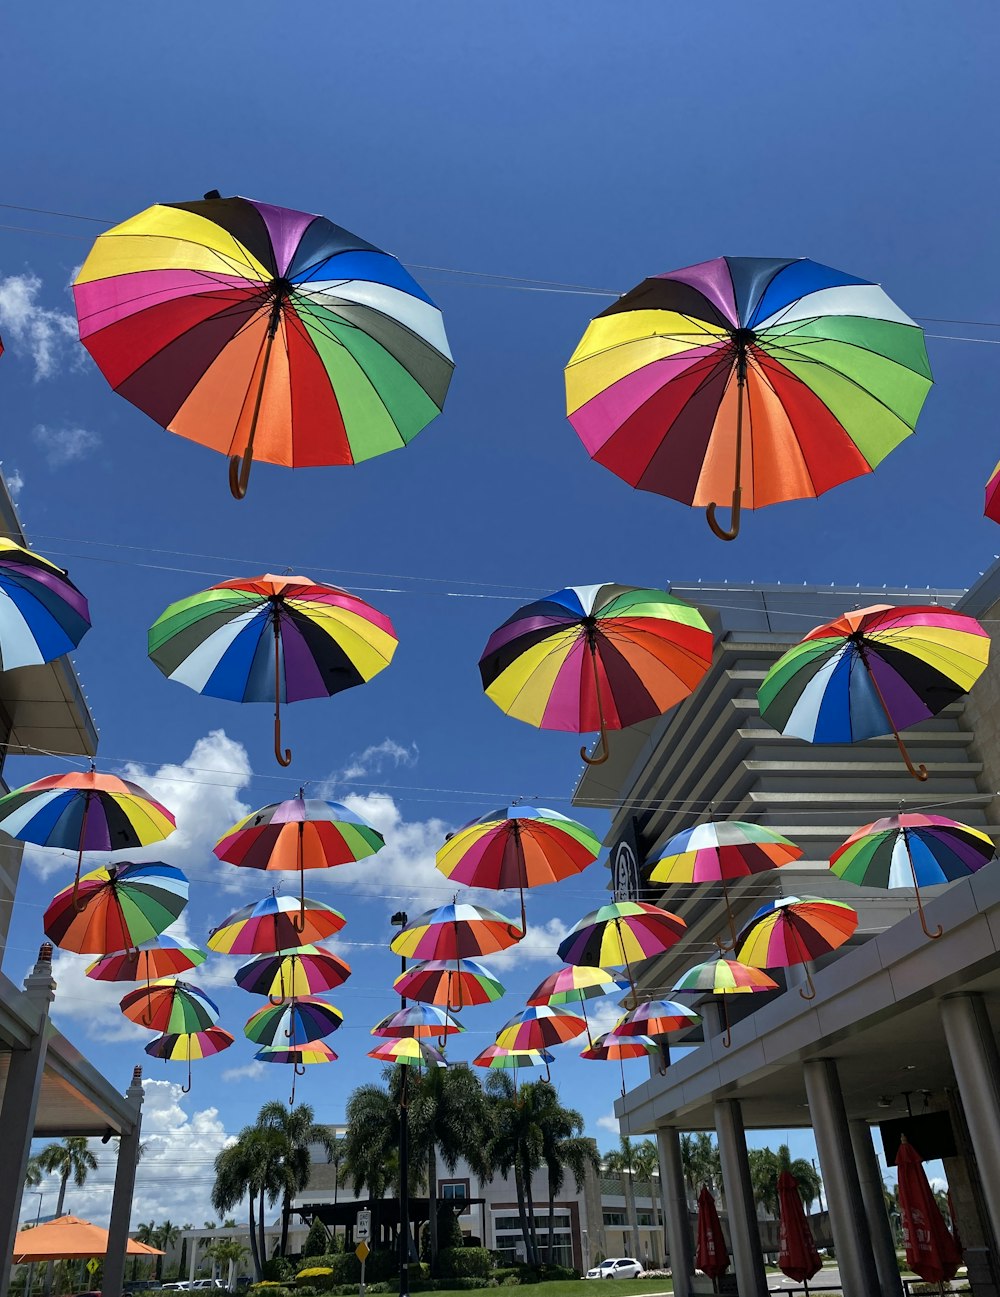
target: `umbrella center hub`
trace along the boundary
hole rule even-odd
[[[290,280],[284,277],[277,277],[268,282],[267,289],[268,296],[279,300],[287,297],[293,292],[293,286]]]
[[[734,344],[738,350],[745,351],[757,341],[757,334],[751,329],[742,327],[733,330],[731,336]]]

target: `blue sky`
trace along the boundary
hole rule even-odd
[[[333,1042],[343,1061],[299,1082],[320,1118],[338,1120],[351,1085],[379,1073],[364,1057],[368,1026],[391,1007],[388,915],[450,897],[427,863],[446,830],[519,795],[564,809],[579,767],[576,737],[535,731],[503,716],[480,692],[476,662],[491,629],[526,597],[572,583],[748,580],[966,585],[994,558],[998,533],[982,517],[982,485],[1000,454],[998,351],[998,330],[970,323],[927,323],[936,381],[917,432],[871,477],[812,501],[748,515],[738,544],[717,543],[696,511],[631,489],[589,461],[564,415],[561,368],[602,298],[427,270],[414,272],[442,308],[458,367],[445,413],[406,450],[353,469],[292,472],[257,466],[244,504],[229,499],[223,459],[168,435],[111,392],[74,339],[68,284],[99,224],[0,210],[0,303],[3,464],[35,546],[66,564],[91,601],[95,625],[76,658],[101,731],[101,762],[133,765],[183,817],[182,831],[162,854],[185,865],[193,883],[186,928],[196,938],[259,888],[210,856],[211,841],[243,810],[291,794],[303,779],[362,800],[389,836],[388,865],[315,887],[349,916],[340,947],[356,972],[337,999],[348,1020]],[[179,1],[171,6],[23,7],[7,17],[3,202],[119,221],[157,200],[190,199],[213,187],[322,213],[411,263],[622,291],[649,274],[721,254],[811,257],[879,281],[910,314],[956,322],[998,320],[993,56],[998,16],[989,3],[712,6],[440,2],[283,6]],[[165,681],[145,659],[145,629],[167,603],[221,578],[288,567],[354,588],[393,617],[402,643],[394,665],[364,689],[287,709],[286,736],[296,755],[287,777],[273,763],[268,708],[217,703]],[[251,1118],[262,1100],[287,1093],[284,1069],[249,1076],[250,1047],[244,1042],[197,1072],[194,1093],[179,1106],[170,1086],[151,1088],[149,1132],[162,1129],[136,1212],[190,1216],[209,1185],[207,1161],[176,1180],[193,1129],[207,1147]],[[123,1088],[138,1058],[158,1081],[179,1075],[144,1058],[141,1037],[120,1037],[113,1007],[96,1011],[78,971],[64,965],[56,1018]],[[42,906],[69,873],[58,857],[25,870],[4,971],[19,978],[39,943]],[[530,921],[548,940],[601,900],[605,877],[599,868],[530,899]],[[616,1074],[570,1059],[559,1063],[562,1089],[605,1143]],[[511,992],[501,1007],[469,1015],[469,1045],[480,1047],[551,965],[544,952],[504,971]],[[208,978],[235,1033],[258,1002],[218,984],[230,968],[218,960]],[[15,785],[53,770],[53,761],[20,758],[7,767]],[[98,1187],[78,1205],[98,1215],[111,1193]]]

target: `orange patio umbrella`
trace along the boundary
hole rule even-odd
[[[108,1248],[108,1230],[71,1215],[65,1215],[17,1233],[14,1241],[13,1258],[14,1264],[62,1260],[87,1259],[106,1255]],[[126,1245],[126,1254],[139,1256],[162,1255],[161,1251],[129,1238]]]

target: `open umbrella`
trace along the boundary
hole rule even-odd
[[[253,1042],[263,1046],[289,1043],[294,1046],[318,1040],[338,1030],[343,1022],[343,1014],[334,1006],[314,996],[295,997],[277,1006],[268,1005],[252,1014],[245,1024],[244,1035]]]
[[[621,1076],[621,1091],[623,1098],[626,1092],[625,1074],[623,1064],[624,1060],[659,1054],[659,1045],[652,1038],[637,1035],[629,1036],[618,1035],[616,1031],[603,1033],[595,1040],[589,1043],[587,1048],[581,1052],[580,1057],[590,1061],[619,1061]]]
[[[534,1049],[546,1050],[554,1046],[567,1043],[584,1032],[587,1024],[584,1018],[563,1007],[543,1006],[529,1006],[510,1019],[497,1033],[496,1044],[502,1048],[515,1050]]]
[[[808,1281],[822,1268],[822,1259],[818,1253],[798,1188],[798,1181],[788,1170],[784,1170],[778,1175],[777,1186],[779,1213],[779,1247],[778,1266],[784,1274],[796,1282],[804,1284],[808,1294]]]
[[[598,730],[601,755],[580,754],[589,765],[608,760],[607,730],[624,728],[663,713],[691,694],[712,663],[713,637],[699,610],[667,592],[607,583],[567,588],[520,608],[491,635],[479,663],[484,691],[504,712],[536,727],[580,733]]]
[[[52,1260],[88,1259],[107,1256],[109,1241],[107,1230],[72,1215],[63,1215],[17,1232],[15,1237],[13,1251],[13,1263],[17,1265]],[[128,1256],[158,1256],[164,1253],[127,1237],[125,1250]]]
[[[200,988],[176,978],[166,978],[129,992],[120,1001],[121,1012],[130,1020],[160,1033],[172,1035],[198,1032],[216,1024],[219,1017],[218,1007]]]
[[[122,862],[101,867],[84,875],[79,882],[65,888],[52,899],[43,917],[43,926],[47,936],[61,948],[78,953],[103,955],[129,947],[133,949],[156,937],[174,922],[188,903],[188,883],[184,873],[172,866],[156,862],[142,863]]]
[[[234,977],[236,984],[250,993],[266,995],[273,1004],[281,1003],[291,997],[301,997],[333,989],[342,984],[351,974],[350,965],[332,953],[314,945],[306,945],[259,956],[239,968]]]
[[[638,1036],[654,1038],[693,1027],[701,1021],[700,1016],[682,1004],[668,1001],[655,1000],[639,1004],[620,1018],[613,1029],[615,1036]]]
[[[406,445],[442,409],[453,366],[439,310],[394,257],[320,216],[211,191],[204,200],[155,205],[98,236],[73,285],[81,339],[112,387],[166,429],[230,456],[230,489],[237,499],[245,495],[252,459],[289,466],[352,464]]]
[[[446,1067],[448,1064],[444,1054],[427,1040],[414,1037],[404,1037],[384,1041],[368,1052],[368,1056],[376,1060],[403,1065]]]
[[[99,958],[86,967],[86,976],[94,980],[149,983],[160,978],[174,976],[198,966],[205,961],[206,953],[196,948],[183,946],[174,939],[161,934],[159,938],[144,943],[140,946],[115,951]]]
[[[197,1032],[161,1035],[144,1046],[146,1054],[169,1061],[187,1062],[187,1082],[182,1088],[183,1094],[191,1091],[191,1061],[208,1058],[229,1048],[235,1042],[232,1034],[216,1025]]]
[[[984,516],[996,522],[1000,522],[1000,462],[994,469],[985,488],[985,499]]]
[[[898,1203],[907,1265],[926,1282],[942,1284],[954,1277],[962,1261],[962,1255],[946,1224],[929,1185],[919,1153],[903,1136],[895,1161],[898,1174]]]
[[[621,901],[608,903],[581,919],[558,947],[558,956],[566,963],[600,967],[625,967],[634,997],[636,993],[631,964],[663,953],[678,941],[686,929],[685,921],[668,911],[644,902]]]
[[[17,839],[44,847],[75,851],[77,855],[74,895],[80,875],[83,853],[93,851],[108,852],[147,846],[168,837],[176,827],[173,815],[136,783],[97,772],[92,768],[86,772],[72,772],[43,778],[0,797],[0,829]]]
[[[858,923],[858,913],[844,902],[816,897],[785,896],[765,904],[746,923],[738,936],[736,956],[740,962],[763,969],[804,965],[808,990],[799,989],[803,999],[814,999],[815,991],[808,963],[842,945],[853,935]]]
[[[527,1068],[544,1066],[546,1070],[546,1080],[550,1079],[550,1065],[555,1056],[549,1052],[537,1049],[511,1050],[495,1044],[486,1047],[473,1060],[473,1065],[492,1070],[513,1070],[515,1090],[518,1082],[518,1071]]]
[[[816,743],[852,743],[892,733],[911,775],[925,781],[926,767],[913,765],[899,731],[939,713],[969,690],[986,668],[990,638],[975,619],[939,606],[898,607],[877,605],[847,613],[831,623],[818,626],[774,664],[758,690],[762,718],[783,733]]]
[[[649,882],[667,884],[721,882],[733,941],[735,944],[736,928],[728,891],[728,882],[785,865],[801,858],[803,851],[783,836],[759,825],[733,820],[724,822],[711,821],[697,825],[671,837],[649,875]]]
[[[420,1038],[441,1037],[466,1030],[447,1011],[430,1004],[417,1002],[383,1017],[371,1030],[370,1034],[390,1038]]]
[[[265,807],[243,818],[220,838],[213,849],[218,858],[234,865],[270,871],[297,871],[300,884],[300,901],[304,900],[304,874],[307,869],[330,868],[369,857],[384,847],[384,838],[358,815],[339,803],[318,799],[306,799],[302,788],[297,797]]]
[[[452,834],[436,854],[436,866],[448,879],[467,886],[499,890],[517,887],[520,894],[522,929],[526,929],[524,890],[557,881],[581,872],[595,861],[600,851],[600,839],[583,825],[553,810],[522,805],[500,808],[478,818]]]
[[[547,976],[535,989],[527,999],[528,1006],[554,1005],[578,1010],[586,1025],[588,1044],[593,1044],[586,1006],[588,1000],[602,997],[624,988],[628,984],[601,968],[568,965]]]
[[[807,259],[725,257],[647,278],[592,320],[566,368],[567,415],[591,456],[633,486],[707,509],[712,531],[726,541],[738,535],[741,510],[817,495],[871,470],[912,431],[932,381],[922,330],[875,284]],[[725,531],[716,520],[716,506],[732,496],[731,528]]]
[[[5,537],[0,539],[0,671],[49,662],[68,653],[78,645],[91,624],[87,600],[71,581],[64,570],[48,560]]]
[[[934,940],[943,934],[940,924],[934,932],[928,930],[919,887],[948,883],[977,871],[994,858],[995,848],[991,839],[979,830],[938,815],[902,812],[894,816],[884,817],[855,831],[833,854],[830,861],[834,873],[852,883],[889,889],[913,887],[923,932]]]
[[[346,919],[340,912],[320,902],[305,898],[305,921],[302,927],[298,926],[302,908],[300,900],[294,897],[280,896],[273,893],[236,911],[210,932],[206,943],[210,949],[227,954],[247,955],[270,954],[296,947],[303,947],[331,936],[345,926]]]
[[[281,748],[280,705],[305,699],[327,697],[367,682],[390,663],[398,643],[391,620],[354,594],[300,575],[266,575],[228,580],[168,606],[148,631],[148,656],[164,675],[208,696],[240,702],[274,702],[274,752],[280,765],[290,765],[291,752]]]
[[[465,1007],[494,1002],[504,995],[506,989],[485,966],[475,961],[467,959],[451,962],[444,960],[429,960],[414,965],[394,978],[393,989],[402,997],[446,1008],[455,1013]]]
[[[435,910],[424,912],[402,927],[390,943],[390,949],[397,954],[413,959],[456,960],[494,953],[514,945],[523,938],[524,932],[504,916],[487,908],[464,903],[453,902]]]
[[[720,996],[725,1031],[721,1042],[727,1049],[731,1043],[731,1031],[726,998],[732,994],[756,993],[778,989],[778,984],[764,972],[736,960],[719,957],[699,964],[685,971],[671,989],[673,994],[709,994]]]
[[[297,1045],[285,1044],[278,1044],[261,1048],[254,1055],[255,1059],[260,1062],[290,1065],[293,1069],[293,1079],[289,1102],[290,1108],[294,1103],[297,1076],[304,1075],[305,1066],[324,1064],[336,1061],[338,1056],[324,1041],[318,1040]]]
[[[707,1185],[703,1185],[698,1195],[697,1238],[695,1267],[712,1279],[713,1285],[729,1268],[729,1255],[714,1197]]]

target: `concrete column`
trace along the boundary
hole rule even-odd
[[[756,1209],[753,1196],[741,1108],[738,1100],[724,1099],[715,1102],[714,1113],[734,1262],[740,1297],[767,1297],[768,1290],[760,1240]]]
[[[115,1180],[109,1225],[108,1246],[102,1281],[102,1290],[115,1297],[122,1292],[125,1275],[126,1256],[137,1162],[139,1154],[143,1095],[141,1067],[136,1065],[126,1097],[132,1105],[134,1115],[132,1130],[119,1138]]]
[[[665,1221],[666,1239],[673,1279],[673,1290],[675,1297],[690,1297],[693,1277],[693,1255],[679,1134],[675,1127],[658,1127],[656,1133],[660,1170],[661,1192]]]
[[[949,996],[941,1000],[940,1009],[946,1039],[973,1147],[981,1185],[994,1237],[1000,1237],[1000,1056],[982,995]]]
[[[195,1278],[197,1261],[198,1241],[197,1237],[192,1237],[189,1241],[189,1282],[193,1283]]]
[[[819,1156],[844,1297],[867,1297],[881,1292],[874,1258],[846,1112],[836,1064],[831,1058],[807,1060],[803,1066],[804,1081]]]
[[[871,1245],[882,1297],[902,1297],[903,1292],[895,1250],[894,1242],[883,1191],[883,1182],[868,1123],[863,1120],[852,1120],[849,1124],[854,1159],[860,1184],[861,1195],[870,1235]]]
[[[54,997],[56,984],[52,976],[52,945],[44,942],[39,951],[38,961],[25,981],[25,998],[36,1015],[34,1033],[27,1048],[13,1050],[9,1056],[9,1066],[0,1114],[0,1129],[3,1133],[4,1153],[4,1174],[0,1176],[0,1297],[6,1297],[9,1289],[14,1241],[17,1230],[23,1188],[35,1123],[47,1048],[49,1008]]]

